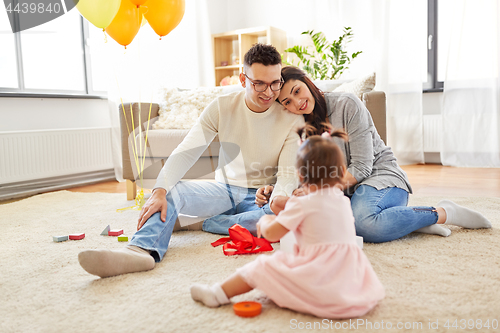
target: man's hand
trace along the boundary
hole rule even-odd
[[[164,223],[166,219],[167,209],[166,190],[161,188],[156,188],[153,192],[150,198],[146,202],[142,208],[141,211],[138,222],[137,230],[140,230],[149,218],[156,212],[161,211],[160,218]]]
[[[269,199],[274,188],[271,184],[266,186],[262,187],[257,190],[256,195],[255,203],[260,207],[261,207],[267,203]]]

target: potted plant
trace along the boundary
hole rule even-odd
[[[283,51],[286,53],[292,53],[296,55],[299,60],[297,64],[287,62],[286,57],[282,54],[283,63],[289,65],[300,67],[310,75],[315,80],[331,80],[338,79],[349,66],[352,60],[362,53],[362,51],[354,52],[350,57],[345,49],[347,44],[352,41],[353,35],[351,27],[345,27],[341,36],[336,40],[330,43],[326,38],[322,32],[315,32],[312,30],[306,31],[301,33],[309,35],[312,40],[314,45],[314,50],[310,51],[308,46],[304,46],[296,45]]]

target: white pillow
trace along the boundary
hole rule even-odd
[[[190,129],[195,123],[206,106],[218,96],[229,93],[220,87],[212,88],[198,88],[191,90],[180,91],[175,88],[170,88],[164,89],[164,98],[159,104],[160,107],[158,120],[152,126],[153,129]]]
[[[335,89],[342,85],[342,84],[350,81],[346,80],[314,80],[313,82],[321,91],[326,92],[331,92]]]
[[[374,89],[376,82],[376,73],[371,74],[361,78],[350,82],[344,83],[332,91],[337,92],[346,92],[354,94],[361,99],[362,99],[363,94],[371,91]]]
[[[236,85],[210,88],[204,87],[191,90],[179,90],[175,88],[168,88],[163,91],[164,98],[160,103],[159,118],[152,126],[153,129],[190,129],[194,124],[206,106],[216,98],[221,95],[243,90],[242,85]],[[374,89],[376,77],[374,73],[356,80],[348,82],[344,80],[336,80],[314,81],[315,85],[324,92],[336,91],[334,92],[347,92],[352,93],[362,99],[363,93],[369,92]]]

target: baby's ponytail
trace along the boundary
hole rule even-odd
[[[317,135],[314,127],[308,124],[296,131],[300,137],[299,142],[300,146],[297,153],[297,159],[296,166],[301,177],[301,183],[314,184],[321,187],[326,184],[335,184],[341,182],[344,177],[345,169],[345,158],[339,146],[330,138],[337,137],[347,142],[348,137],[347,133],[342,129],[334,129],[329,123],[321,123],[325,131],[322,135]]]
[[[304,126],[297,129],[297,134],[298,134],[300,139],[300,143],[301,143],[307,139],[309,137],[313,135],[315,135],[316,131],[315,127],[309,123],[306,123]]]
[[[334,129],[332,125],[326,122],[321,124],[325,129],[326,132],[323,134],[327,133],[330,135],[324,135],[327,137],[337,137],[347,142],[348,140],[348,134],[342,129]]]
[[[320,136],[325,137],[338,137],[345,141],[348,141],[348,136],[346,132],[342,129],[334,129],[332,125],[326,122],[320,124],[325,132]],[[299,135],[301,143],[310,137],[314,135],[318,135],[315,127],[309,123],[306,123],[304,126],[297,129],[297,134]],[[328,133],[328,135],[325,134]]]

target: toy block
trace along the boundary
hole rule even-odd
[[[251,302],[240,302],[233,305],[233,309],[236,315],[243,317],[252,317],[256,316],[260,314],[262,309],[262,305],[257,302],[253,302],[249,301]]]
[[[110,225],[108,225],[101,233],[100,235],[103,235],[108,236],[108,232],[110,231]]]
[[[118,236],[118,241],[121,242],[128,242],[128,236],[120,235],[122,236]]]
[[[60,242],[67,241],[68,239],[68,235],[63,235],[65,236],[53,236],[53,241],[56,242]]]
[[[85,233],[80,233],[82,234],[70,234],[69,237],[70,240],[80,240],[84,238],[85,238]]]
[[[363,237],[359,236],[356,236],[356,243],[362,250],[363,248]]]
[[[108,231],[108,235],[111,236],[118,236],[122,234],[123,234],[123,229],[114,229],[116,230],[112,230]]]

